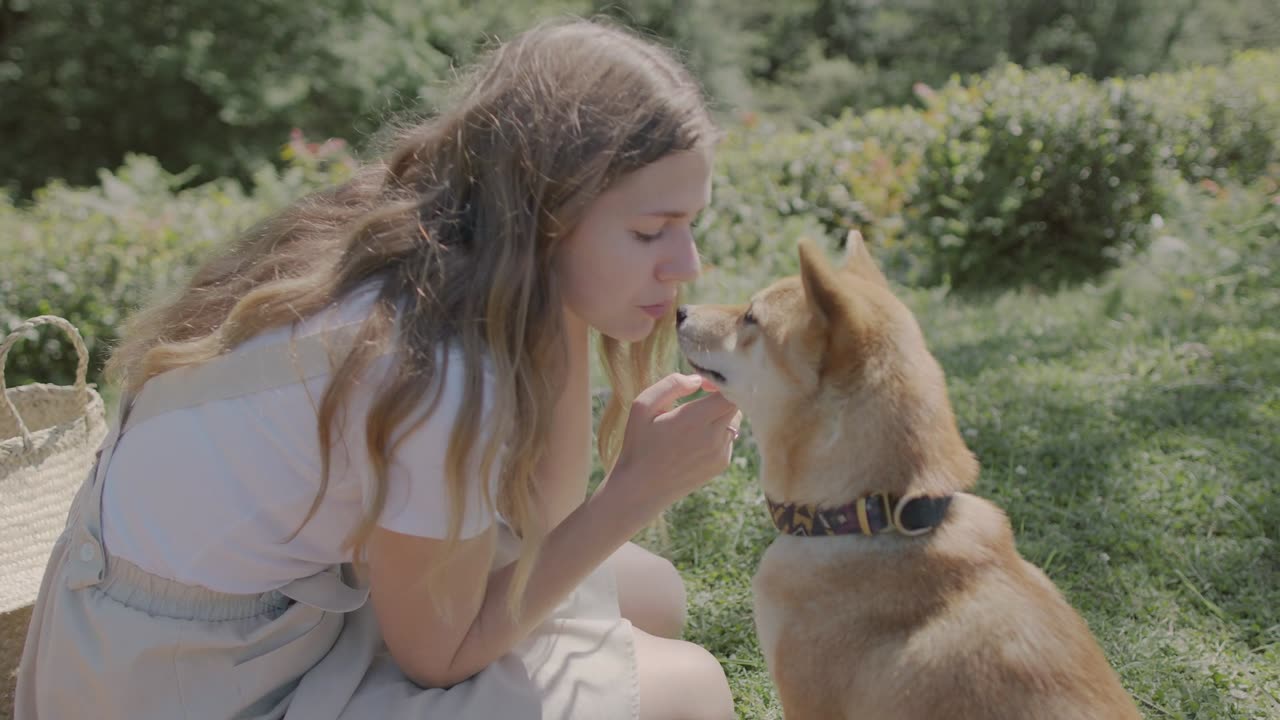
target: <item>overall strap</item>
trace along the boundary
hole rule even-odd
[[[233,352],[199,365],[182,367],[164,373],[149,380],[129,413],[129,422],[136,425],[160,414],[209,402],[229,399],[295,383],[331,372],[350,351],[360,327],[358,322],[325,329],[318,333]],[[384,346],[380,352],[389,352]]]
[[[292,384],[331,372],[350,351],[361,326],[360,321],[326,328],[316,333],[231,352],[197,365],[176,368],[149,379],[138,394],[127,393],[120,398],[119,413],[99,451],[89,486],[81,489],[83,505],[68,548],[67,584],[72,590],[96,585],[105,578],[106,560],[102,539],[101,514],[104,482],[111,457],[126,429],[167,412]],[[368,592],[342,583],[342,569],[334,568],[290,584],[282,592],[298,601],[339,612],[361,606]],[[378,349],[380,355],[390,352],[390,342]],[[285,591],[296,583],[297,597]]]

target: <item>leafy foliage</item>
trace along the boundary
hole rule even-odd
[[[359,144],[374,133],[390,115],[431,109],[442,100],[453,68],[470,61],[488,40],[559,12],[584,10],[582,3],[546,0],[525,8],[497,1],[427,0],[323,0],[302,4],[281,0],[223,3],[181,1],[158,4],[136,0],[43,0],[17,9],[0,8],[0,134],[0,183],[9,182],[22,195],[54,176],[78,185],[94,180],[98,168],[118,166],[127,152],[152,155],[171,173],[194,167],[200,180],[231,176],[247,181],[261,164],[276,156],[281,141],[294,126],[311,136],[347,138]]]
[[[724,110],[754,110],[795,122],[917,101],[915,84],[943,85],[953,73],[974,74],[1011,62],[1027,68],[1053,65],[1094,78],[1172,70],[1190,64],[1222,64],[1234,50],[1280,45],[1280,6],[1270,0],[909,0],[891,3],[874,0],[543,0],[515,3],[492,0],[324,0],[303,4],[274,0],[216,3],[175,0],[162,5],[135,0],[0,0],[0,176],[21,197],[56,177],[78,185],[95,181],[97,168],[118,166],[129,152],[155,156],[170,173],[195,168],[194,181],[229,176],[247,182],[259,165],[272,159],[289,128],[300,127],[311,137],[343,137],[361,152],[390,115],[431,111],[444,101],[448,82],[480,49],[541,19],[567,14],[612,16],[677,48]]]
[[[1143,246],[1144,229],[1162,208],[1163,173],[1181,169],[1191,181],[1280,175],[1280,121],[1274,88],[1266,88],[1280,56],[1255,53],[1226,68],[1098,84],[1060,70],[1025,71],[1011,66],[938,89],[916,88],[927,107],[878,109],[808,130],[788,129],[749,113],[730,125],[717,157],[714,200],[697,229],[707,271],[703,287],[733,296],[761,277],[795,270],[794,244],[801,236],[841,239],[850,227],[863,230],[892,278],[907,284],[943,284],[982,289],[1027,284],[1043,287],[1089,278]],[[228,178],[189,187],[190,174],[169,173],[153,157],[133,155],[115,172],[100,171],[97,186],[75,187],[58,180],[37,191],[30,206],[0,199],[0,329],[46,311],[66,316],[81,328],[92,351],[95,376],[121,317],[154,293],[172,289],[207,251],[296,197],[342,178],[350,169],[350,149],[338,141],[314,143],[295,133],[279,154],[284,170],[264,163],[251,178],[251,192]],[[69,380],[75,363],[58,339],[21,345],[10,355],[9,380]],[[1219,143],[1208,149],[1190,140],[1207,131]]]

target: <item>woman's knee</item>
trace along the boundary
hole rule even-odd
[[[726,676],[718,660],[704,648],[690,642],[657,637],[635,629],[637,662],[640,690],[640,720],[721,720],[735,717],[733,700]]]
[[[615,553],[612,559],[617,580],[621,614],[644,632],[667,638],[678,638],[682,633],[686,619],[687,596],[683,580],[678,571],[670,561],[632,543],[627,543]]]

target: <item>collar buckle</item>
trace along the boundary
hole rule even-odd
[[[896,531],[906,536],[919,536],[934,530],[942,520],[952,500],[952,496],[933,497],[924,495],[916,495],[899,498],[890,515],[892,525]]]

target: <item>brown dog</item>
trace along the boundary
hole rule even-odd
[[[743,410],[759,443],[762,462],[761,483],[780,534],[767,551],[754,578],[755,620],[760,643],[788,720],[827,719],[1014,720],[1103,720],[1141,717],[1087,627],[1043,572],[1019,557],[1005,513],[991,503],[964,492],[975,484],[979,466],[957,431],[942,372],[910,311],[894,296],[857,233],[849,233],[846,264],[834,270],[811,243],[800,245],[801,274],[779,281],[756,294],[747,305],[689,305],[678,312],[680,346],[691,364]]]

